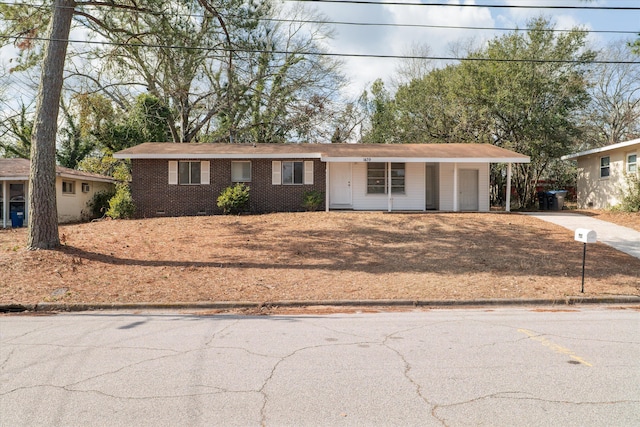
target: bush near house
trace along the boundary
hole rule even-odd
[[[627,184],[627,189],[621,203],[612,209],[616,211],[631,212],[640,212],[640,180],[637,175],[633,174],[629,174],[626,178]]]
[[[309,191],[305,191],[303,195],[303,201],[302,206],[308,211],[315,211],[322,205],[324,198],[324,193],[316,190],[311,190]]]
[[[89,212],[90,219],[102,217],[109,208],[109,203],[111,199],[115,196],[116,193],[114,189],[113,191],[100,191],[95,193],[92,198],[87,204]]]
[[[238,214],[247,210],[249,206],[250,187],[240,183],[225,188],[217,199],[217,206],[222,209],[224,214]]]
[[[132,217],[135,212],[135,205],[132,199],[129,187],[127,184],[117,184],[115,195],[109,200],[109,207],[106,213],[106,215],[113,219],[127,219]]]

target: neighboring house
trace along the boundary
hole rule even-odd
[[[106,176],[78,171],[73,169],[56,166],[56,192],[58,215],[58,221],[61,223],[78,221],[83,219],[83,214],[87,209],[87,204],[96,192],[114,189],[115,180]],[[0,223],[4,229],[12,225],[11,214],[18,215],[23,219],[25,226],[28,215],[28,186],[30,163],[28,159],[14,158],[0,158]]]
[[[221,191],[234,183],[241,182],[250,185],[250,211],[255,212],[301,211],[304,192],[315,190],[325,194],[324,210],[337,209],[402,211],[440,210],[445,211],[489,211],[489,167],[494,163],[529,163],[529,157],[491,145],[474,144],[283,144],[145,143],[116,153],[114,158],[131,159],[132,167],[131,193],[136,207],[136,215],[142,217],[195,215],[207,215],[221,213],[215,202]]]
[[[632,174],[639,175],[638,163],[638,156],[640,152],[640,138],[564,156],[560,159],[567,160],[576,160],[578,169],[577,188],[577,206],[581,209],[605,209],[619,204],[627,187],[627,175]]]

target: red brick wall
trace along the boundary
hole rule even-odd
[[[231,160],[223,159],[210,159],[210,185],[168,185],[168,160],[144,159],[133,159],[131,191],[136,208],[136,217],[208,215],[223,213],[216,205],[217,198],[223,189],[233,184],[231,180]],[[251,182],[246,183],[250,188],[250,211],[256,213],[302,211],[303,192],[313,190],[325,193],[325,176],[326,164],[318,160],[314,160],[314,185],[272,185],[272,161],[281,159],[252,159],[251,164]],[[286,159],[285,161],[297,160],[302,161],[304,159]],[[180,159],[196,161],[192,159]],[[324,209],[324,205],[319,209]]]

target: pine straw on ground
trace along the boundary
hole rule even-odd
[[[463,213],[394,214],[348,212],[283,213],[251,216],[213,216],[94,222],[60,226],[62,248],[52,251],[25,251],[26,229],[0,230],[0,303],[32,304],[45,301],[75,303],[248,301],[256,303],[289,300],[348,300],[367,299],[456,300],[502,298],[562,298],[568,296],[640,295],[640,260],[599,243],[588,246],[585,294],[580,293],[582,257],[582,244],[575,242],[571,231],[524,215]]]

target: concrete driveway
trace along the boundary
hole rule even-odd
[[[579,228],[583,228],[593,230],[597,233],[597,240],[610,246],[618,250],[640,259],[640,232],[627,227],[617,225],[581,214],[568,212],[523,212],[523,214],[564,227],[573,231]]]

